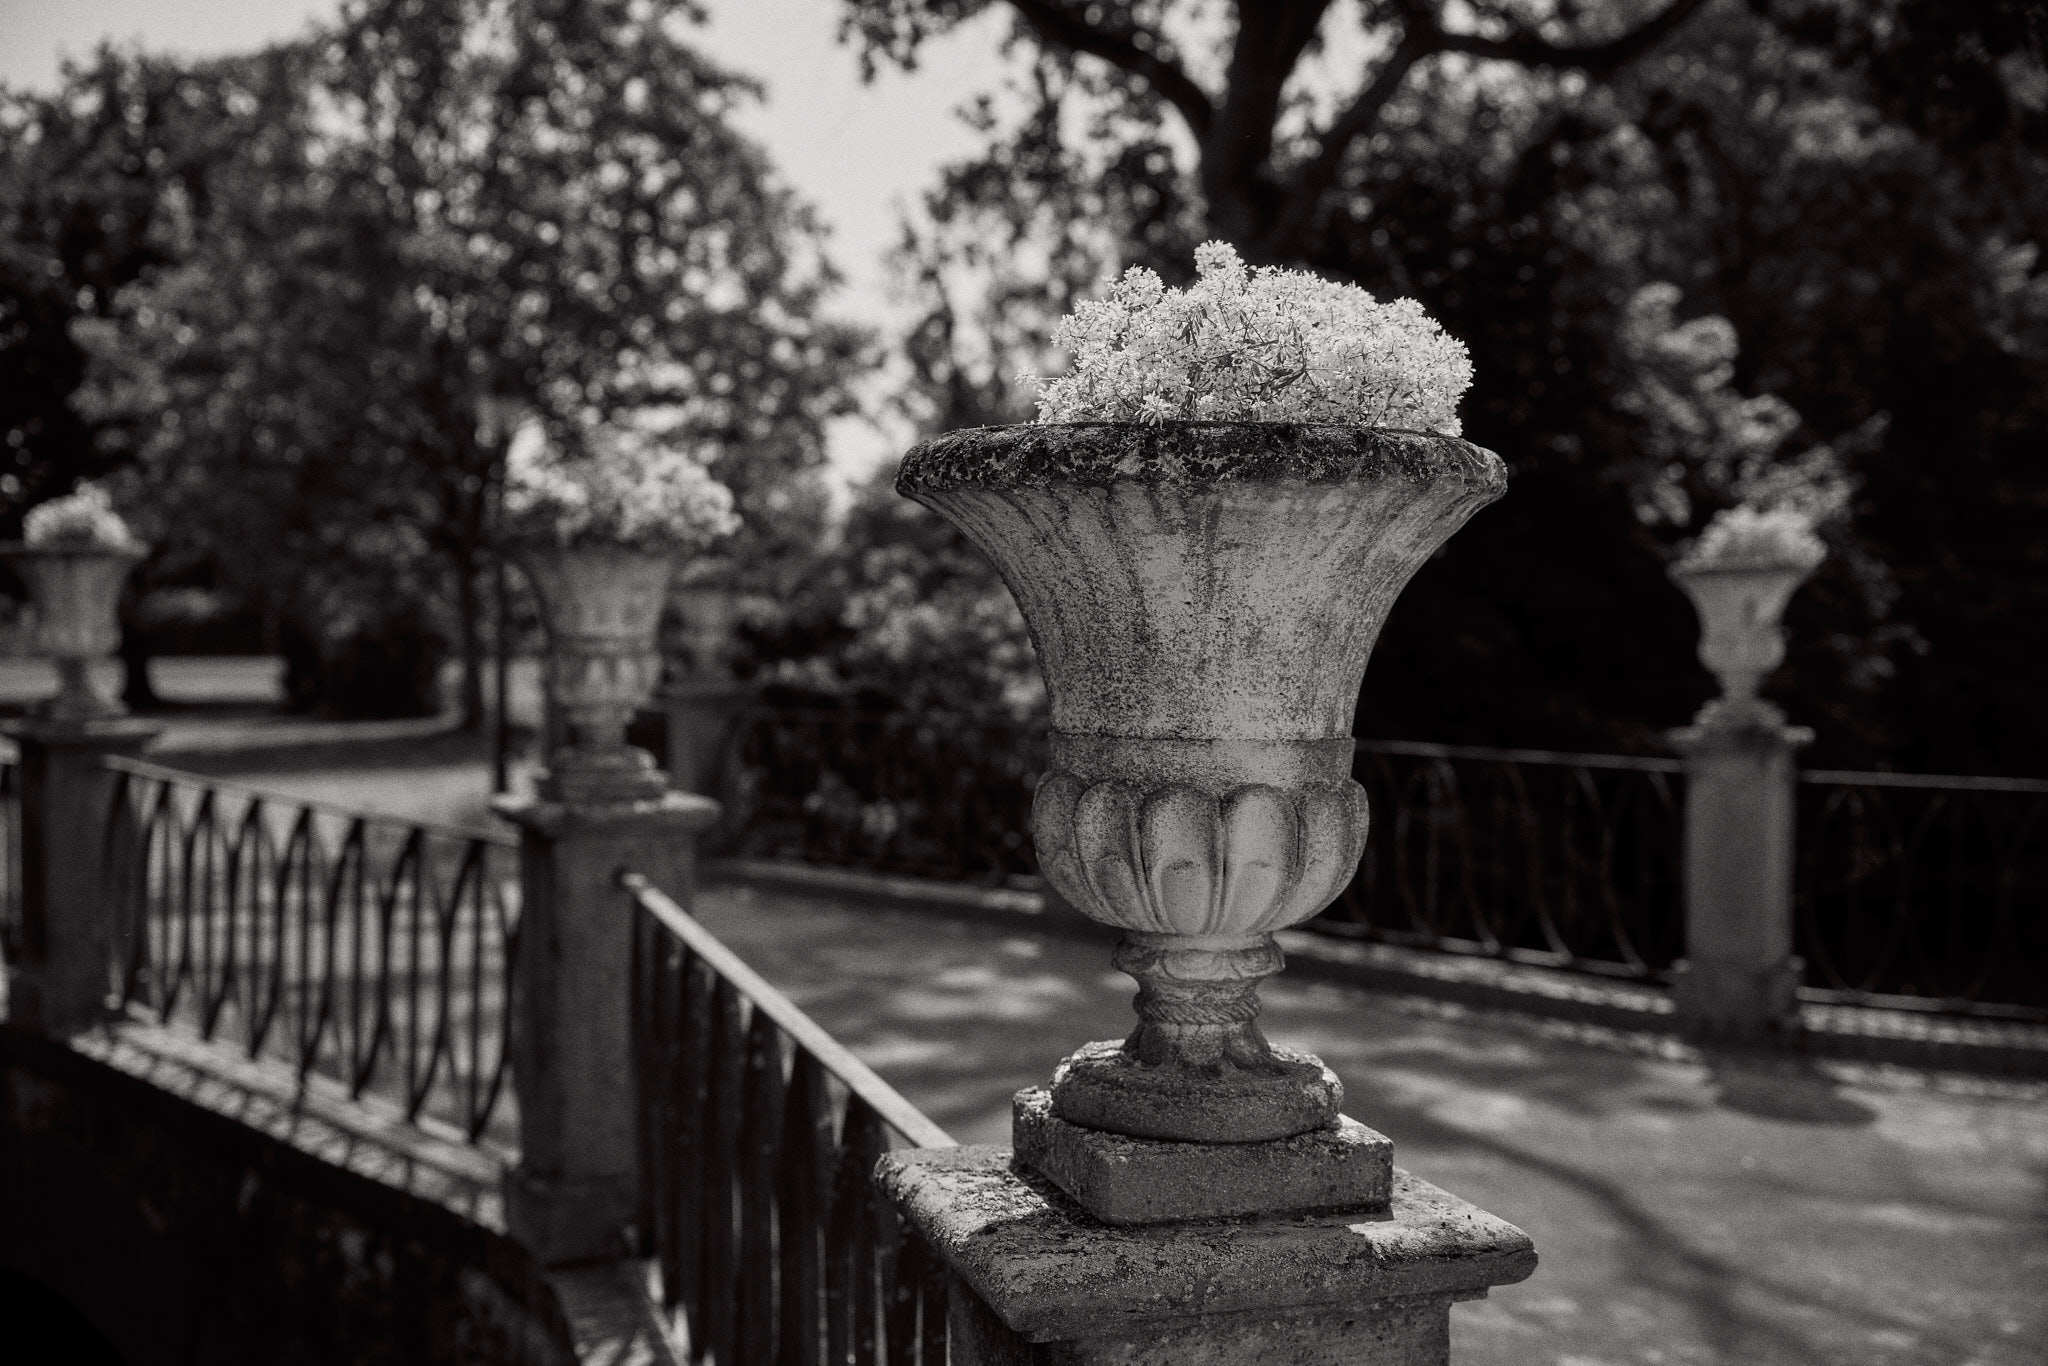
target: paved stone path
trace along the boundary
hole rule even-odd
[[[1889,1068],[1697,1051],[1673,1042],[1461,1009],[1281,977],[1266,989],[1268,1034],[1321,1054],[1345,1080],[1348,1112],[1393,1137],[1397,1163],[1524,1227],[1544,1261],[1533,1279],[1453,1312],[1459,1366],[1813,1366],[2015,1366],[2048,1363],[2048,1086],[1936,1076]],[[1102,946],[741,888],[717,888],[699,902],[705,923],[962,1142],[1006,1142],[1010,1092],[1042,1079],[1074,1043],[1124,1032],[1132,983],[1108,969]]]

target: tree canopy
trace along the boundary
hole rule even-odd
[[[2048,72],[2037,10],[2014,0],[1964,7],[1933,0],[1476,0],[1299,0],[1230,4],[1140,0],[844,0],[843,33],[874,63],[914,64],[925,42],[985,10],[1011,15],[1012,79],[973,111],[986,151],[948,169],[905,248],[906,276],[925,304],[912,344],[920,414],[937,423],[1017,411],[1007,373],[1058,368],[1040,340],[1067,300],[1130,260],[1185,280],[1195,243],[1221,236],[1250,256],[1417,298],[1471,347],[1479,379],[1463,410],[1467,434],[1509,459],[1513,486],[1411,584],[1375,656],[1360,724],[1375,733],[1526,744],[1655,746],[1709,691],[1692,655],[1693,621],[1661,568],[1717,508],[1761,492],[1800,497],[1825,516],[1835,556],[1793,609],[1794,655],[1777,686],[1790,710],[1820,728],[1823,759],[1982,771],[2048,767],[2048,727],[2029,700],[2048,678],[2040,621],[2048,592],[2042,520],[2048,367],[2039,339],[2048,287],[2037,260],[2048,184]]]
[[[84,338],[99,360],[82,406],[97,419],[101,448],[132,458],[171,539],[201,537],[245,587],[287,580],[296,616],[333,617],[404,599],[433,601],[464,646],[473,713],[481,612],[474,592],[490,527],[490,492],[502,446],[479,428],[478,399],[505,394],[552,430],[592,414],[650,414],[737,493],[749,530],[743,558],[815,541],[826,502],[816,483],[827,421],[853,406],[848,384],[864,361],[865,337],[820,312],[834,279],[812,218],[730,117],[757,89],[694,51],[685,10],[610,0],[564,5],[545,0],[368,0],[347,7],[339,24],[259,57],[207,64],[180,77],[203,92],[227,148],[196,186],[169,185],[154,198],[153,257],[124,282]]]

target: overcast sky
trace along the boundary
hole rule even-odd
[[[1002,22],[993,15],[929,48],[917,74],[882,73],[873,85],[862,85],[855,54],[835,41],[840,0],[706,0],[711,17],[700,44],[711,55],[766,82],[768,103],[744,117],[745,127],[766,144],[786,179],[815,204],[833,231],[833,255],[850,283],[839,309],[850,316],[872,319],[886,311],[881,256],[892,241],[900,207],[912,205],[941,163],[972,148],[972,137],[951,114],[968,95],[995,84]],[[45,88],[55,80],[61,55],[85,56],[102,37],[138,42],[146,48],[200,55],[253,49],[336,14],[340,0],[0,0],[0,83]],[[835,433],[835,462],[852,471],[867,465],[898,439],[848,426]]]

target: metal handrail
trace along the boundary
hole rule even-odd
[[[510,850],[518,849],[518,840],[505,831],[410,821],[400,817],[364,811],[314,798],[306,798],[227,779],[195,773],[125,756],[107,755],[99,762],[110,771],[187,786],[198,785],[272,805],[283,803],[343,820],[404,825],[434,831],[452,838],[476,840]]]
[[[117,919],[108,972],[123,1009],[207,1040],[231,1039],[253,1059],[267,1056],[293,1069],[301,1086],[316,1073],[342,1083],[353,1097],[382,1094],[423,1130],[451,1126],[470,1142],[483,1142],[509,1090],[509,978],[518,943],[516,874],[502,868],[517,845],[498,837],[370,815],[121,757],[102,760],[113,779],[99,837],[105,889]]]
[[[1501,748],[1359,738],[1354,741],[1357,752],[1409,757],[1486,762],[1527,764],[1601,770],[1678,774],[1684,771],[1683,760],[1675,758],[1593,754],[1514,748]]]
[[[767,1015],[796,1046],[804,1050],[915,1147],[953,1147],[956,1141],[830,1035],[789,998],[760,975],[641,874],[624,870],[618,878],[643,910],[653,916],[716,973],[751,1001],[755,1009]]]
[[[1951,790],[1973,792],[1997,792],[2036,795],[2048,794],[2048,779],[2027,779],[1846,770],[1809,769],[1799,772],[1799,782],[1826,785]]]
[[[653,1260],[662,1308],[678,1317],[693,1366],[750,1366],[829,1361],[841,1366],[942,1366],[948,1356],[948,1290],[944,1269],[928,1245],[877,1190],[873,1175],[894,1134],[921,1147],[950,1147],[954,1141],[647,880],[629,871],[620,876],[633,904],[632,1050],[641,1163],[640,1252]]]

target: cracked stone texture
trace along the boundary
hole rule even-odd
[[[1182,1220],[1386,1209],[1392,1177],[1392,1146],[1384,1136],[1343,1115],[1328,1128],[1287,1139],[1254,1143],[1198,1143],[1148,1140],[1083,1128],[1054,1116],[1048,1091],[1030,1087],[1015,1096],[1012,1136],[1018,1159],[1048,1178],[1094,1217],[1111,1224],[1140,1225]]]
[[[1104,1225],[1086,1216],[1044,1178],[1015,1164],[1008,1149],[979,1146],[890,1154],[878,1168],[883,1189],[942,1254],[949,1265],[1012,1329],[1033,1341],[1134,1338],[1194,1316],[1358,1309],[1391,1300],[1467,1298],[1531,1275],[1537,1260],[1529,1239],[1520,1230],[1404,1172],[1395,1171],[1390,1213],[1201,1222],[1133,1228]]]

